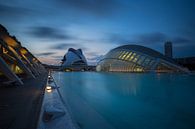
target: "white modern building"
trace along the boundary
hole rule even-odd
[[[74,70],[72,71],[77,70],[75,71],[80,70],[85,70],[87,66],[87,61],[84,55],[83,54],[82,50],[80,49],[74,50],[76,49],[70,48],[69,48],[68,52],[65,54],[62,60],[62,69],[67,70],[72,70],[70,71]]]
[[[188,69],[185,68],[176,63],[176,61],[175,60],[160,53],[154,50],[143,46],[137,45],[124,45],[111,50],[99,61],[97,66],[96,69],[98,71],[118,72],[188,72]]]

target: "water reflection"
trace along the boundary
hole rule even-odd
[[[81,73],[67,73],[55,74],[55,78],[58,79],[57,81],[61,87],[60,89],[67,101],[73,111],[73,115],[74,115],[78,122],[82,124],[84,129],[94,129],[99,128],[104,129],[104,124],[110,125],[114,128],[125,129],[133,128],[134,129],[143,129],[141,128],[150,129],[157,129],[172,128],[170,129],[189,128],[187,129],[195,128],[194,122],[195,114],[194,110],[195,108],[195,96],[194,92],[195,90],[194,83],[195,76],[189,76],[177,74],[146,74],[124,73]],[[102,124],[95,124],[99,122]]]

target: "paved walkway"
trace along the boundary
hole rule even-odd
[[[23,86],[10,86],[8,87],[0,86],[0,129],[36,129],[38,121],[38,119],[41,107],[42,100],[47,78],[47,73],[43,73],[43,74],[39,76],[35,79],[27,79],[23,80],[24,84]]]

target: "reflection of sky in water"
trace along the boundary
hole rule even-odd
[[[87,73],[85,72],[81,73],[77,72],[71,73],[56,73],[54,77],[59,85],[61,85],[60,89],[71,109],[76,120],[81,123],[84,129],[97,128],[105,128],[104,124],[108,126],[110,124],[113,128],[126,129],[132,128],[137,129],[144,128],[149,129],[180,128],[186,128],[190,129],[195,127],[194,123],[195,113],[194,111],[195,107],[195,97],[194,93],[195,89],[195,81],[194,83],[195,76],[182,75],[178,74],[147,74],[125,73]],[[101,123],[101,125],[97,125],[97,123]]]

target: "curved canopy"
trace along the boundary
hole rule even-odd
[[[99,62],[97,67],[99,71],[116,71],[133,72],[154,71],[166,72],[169,71],[183,71],[187,70],[177,64],[172,58],[167,57],[160,53],[154,50],[143,46],[135,45],[125,45],[123,46],[118,47],[114,49],[113,49],[106,54],[103,59]]]

